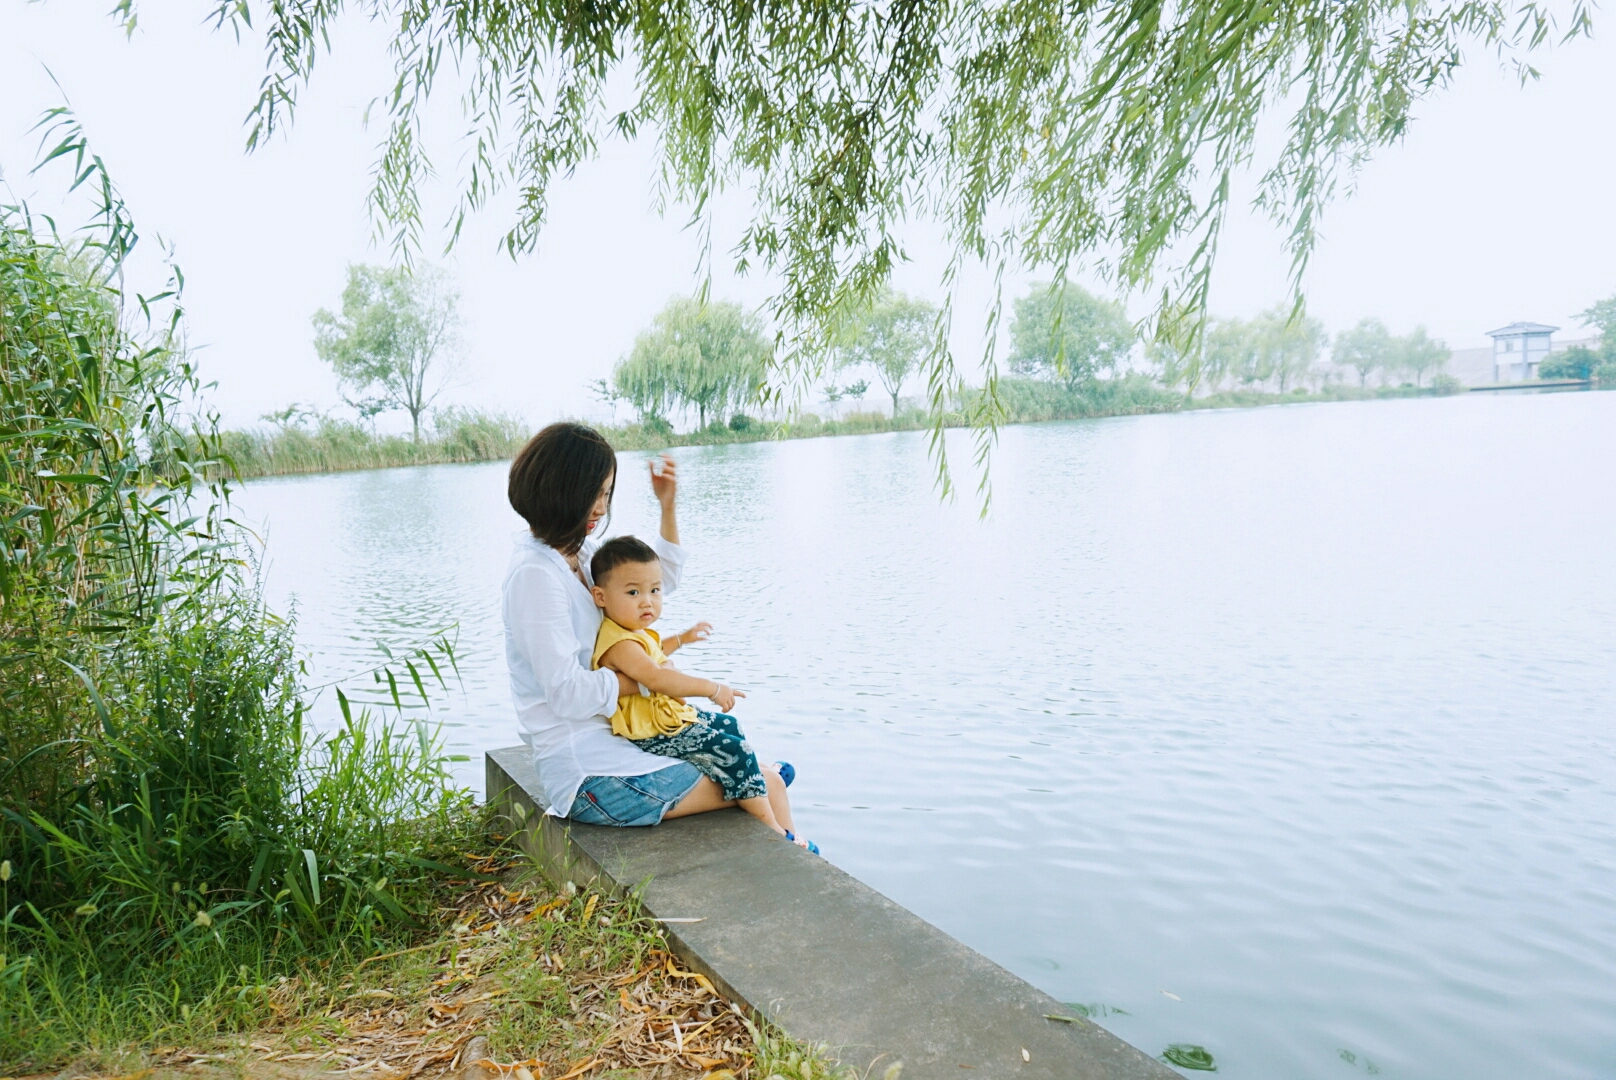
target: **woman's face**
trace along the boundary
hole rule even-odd
[[[600,523],[607,515],[609,511],[615,476],[615,471],[605,481],[591,509],[587,522],[587,531],[592,535]]]

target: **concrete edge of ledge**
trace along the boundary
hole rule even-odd
[[[521,746],[488,752],[486,759],[488,802],[510,823],[519,844],[545,876],[620,894],[639,888],[646,911],[655,918],[691,920],[664,924],[671,950],[692,969],[708,976],[725,996],[773,1022],[793,1038],[826,1047],[844,1063],[865,1070],[902,1062],[904,1080],[977,1078],[1116,1080],[1171,1080],[1180,1074],[1094,1024],[828,862],[788,845],[740,810],[712,812],[635,830],[586,825],[546,816],[530,754]]]

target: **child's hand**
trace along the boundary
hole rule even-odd
[[[746,696],[743,692],[737,691],[723,684],[714,682],[715,690],[707,696],[717,705],[722,712],[728,713],[733,709],[737,698],[742,698]]]
[[[683,646],[707,640],[711,633],[712,627],[710,623],[703,621],[679,633],[668,636],[662,639],[662,647],[665,653],[670,654]]]

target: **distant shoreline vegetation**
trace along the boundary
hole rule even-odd
[[[272,429],[222,432],[222,455],[242,479],[422,465],[489,462],[509,459],[532,433],[528,423],[508,414],[457,408],[438,412],[417,442],[407,434],[378,434],[366,423],[312,412],[279,417]],[[1284,393],[1250,390],[1225,390],[1194,398],[1163,387],[1148,375],[1132,374],[1071,387],[1039,379],[1002,378],[998,388],[1006,413],[1005,423],[1015,424],[1268,405],[1436,396],[1458,392],[1459,387],[1356,387],[1338,384]],[[623,425],[593,424],[617,449],[631,451],[928,429],[930,423],[923,409],[901,407],[895,415],[873,411],[853,411],[835,419],[804,411],[789,420],[760,419],[741,412],[682,433],[661,419]],[[971,390],[946,417],[948,427],[968,427]]]
[[[1451,350],[1420,327],[1400,337],[1372,317],[1331,338],[1317,320],[1281,306],[1249,319],[1210,318],[1200,334],[1184,342],[1167,337],[1143,340],[1121,304],[1070,284],[1035,284],[1012,304],[1008,351],[993,391],[956,385],[940,400],[906,401],[902,392],[927,370],[927,357],[942,347],[942,314],[933,303],[884,288],[820,345],[823,366],[809,392],[821,395],[830,417],[802,410],[781,414],[769,387],[776,346],[762,318],[732,302],[675,296],[652,318],[607,377],[589,383],[592,394],[616,413],[625,405],[636,419],[625,425],[599,425],[617,448],[629,450],[1092,418],[1201,409],[1455,394],[1466,388],[1445,368]],[[509,414],[459,408],[431,409],[459,349],[458,297],[441,273],[351,265],[339,315],[323,309],[314,316],[317,352],[332,365],[353,420],[295,405],[264,417],[272,428],[223,433],[224,467],[243,478],[509,459],[529,436],[526,422]],[[1616,353],[1579,348],[1544,361],[1543,375],[1611,382]],[[1616,297],[1582,313],[1616,347]],[[388,410],[409,413],[411,436],[377,434],[371,421]],[[767,400],[776,403],[772,418],[753,415]],[[884,407],[865,406],[866,394],[883,402]],[[681,434],[674,420],[695,424]]]
[[[483,462],[511,457],[530,435],[526,422],[509,415],[476,410],[452,409],[436,413],[430,426],[423,426],[419,441],[406,434],[379,434],[366,422],[310,411],[291,416],[279,415],[271,428],[256,430],[227,430],[220,433],[220,460],[243,479],[421,465]]]

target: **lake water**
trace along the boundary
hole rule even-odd
[[[1616,392],[1310,405],[1009,427],[994,461],[994,514],[984,523],[970,498],[940,505],[920,433],[681,450],[681,521],[691,558],[684,587],[668,599],[665,628],[710,619],[716,636],[679,656],[681,665],[749,691],[738,712],[762,754],[794,761],[799,825],[832,861],[1062,1000],[1096,1006],[1101,1023],[1152,1054],[1175,1042],[1206,1046],[1226,1078],[1616,1077]],[[378,639],[398,646],[455,623],[463,684],[440,701],[452,747],[470,754],[517,742],[506,689],[498,600],[516,518],[504,503],[504,465],[435,467],[252,482],[238,502],[267,532],[269,593],[282,608],[294,599],[317,677],[369,667]],[[627,454],[611,532],[650,533],[656,520],[637,454]]]

